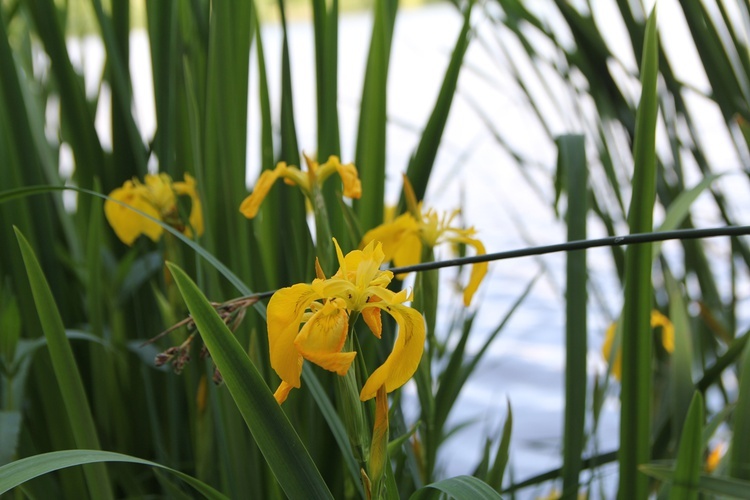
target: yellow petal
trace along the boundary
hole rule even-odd
[[[347,371],[356,354],[355,352],[340,352],[344,344],[348,330],[348,315],[345,308],[345,302],[341,299],[335,299],[328,302],[319,310],[313,314],[303,327],[296,338],[294,344],[298,351],[303,357],[327,370],[335,372],[343,376]]]
[[[277,389],[274,394],[274,397],[277,401],[280,406],[287,398],[290,392],[294,387],[286,382],[282,381]]]
[[[177,195],[188,195],[191,199],[191,212],[189,218],[190,225],[192,229],[199,236],[203,234],[204,230],[202,207],[199,195],[196,186],[196,181],[191,175],[186,173],[184,177],[185,181],[183,182],[175,182],[173,185],[174,190]],[[190,237],[192,233],[186,230],[186,234]]]
[[[363,319],[372,332],[377,338],[381,338],[382,332],[382,326],[381,309],[377,307],[365,307],[362,312]],[[375,302],[382,300],[377,296],[371,296],[368,300],[368,302]]]
[[[280,162],[274,170],[268,169],[263,171],[257,181],[251,194],[244,199],[240,207],[241,213],[247,218],[252,219],[257,215],[260,205],[267,195],[273,185],[278,178],[286,170],[286,163]]]
[[[419,235],[419,224],[408,212],[396,218],[393,222],[383,224],[372,229],[365,234],[360,244],[360,249],[374,241],[381,242],[385,261],[393,261],[397,267],[416,264],[420,262],[422,245]]]
[[[474,295],[485,276],[488,269],[488,262],[480,262],[472,265],[471,273],[469,282],[464,291],[463,297],[465,307],[469,306]],[[476,255],[485,255],[486,253],[484,245],[477,239],[465,237],[452,238],[452,241],[464,243],[475,248],[476,252]]]
[[[300,377],[303,359],[295,347],[294,343],[299,331],[299,326],[305,311],[313,300],[318,298],[311,286],[306,284],[297,284],[291,287],[279,289],[271,298],[267,308],[267,324],[271,365],[281,379],[295,387],[300,387]]]
[[[106,200],[104,208],[106,218],[120,240],[127,245],[132,245],[139,235],[145,234],[154,241],[158,241],[163,231],[161,226],[123,205],[111,200]],[[110,198],[126,204],[156,219],[161,219],[159,211],[146,199],[143,186],[137,186],[131,181],[126,181],[123,187],[116,189],[109,194]]]
[[[164,173],[155,175],[147,174],[144,179],[145,186],[148,192],[148,198],[151,204],[163,215],[173,210],[176,204],[175,194],[172,185],[172,180],[168,174]]]
[[[619,348],[618,348],[613,357],[611,352],[614,344],[617,327],[617,323],[612,323],[607,329],[604,342],[602,346],[602,354],[605,360],[609,363],[611,358],[610,374],[616,379],[621,380],[621,354]]]
[[[674,327],[671,321],[667,317],[657,310],[652,310],[651,315],[651,327],[653,328],[662,327],[662,344],[667,352],[672,353],[674,352],[675,343],[674,332]]]
[[[358,173],[354,164],[350,164],[342,165],[336,157],[336,168],[338,173],[342,180],[343,186],[343,195],[348,198],[359,199],[362,193],[361,182],[358,177]]]
[[[384,363],[373,372],[366,382],[360,393],[360,400],[365,401],[374,398],[380,385],[385,385],[387,392],[391,392],[406,383],[413,375],[417,369],[423,353],[425,338],[425,324],[422,315],[412,308],[398,304],[388,304],[374,301],[373,305],[384,309],[394,317],[399,325],[399,332],[392,351]]]
[[[343,195],[350,198],[361,198],[361,184],[356,167],[352,164],[342,165],[338,157],[331,155],[324,164],[319,166],[306,156],[308,167],[318,185],[321,186],[328,177],[334,173],[338,173],[343,183]]]

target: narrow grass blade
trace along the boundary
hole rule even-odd
[[[50,356],[77,446],[89,449],[100,449],[99,441],[88,401],[72,350],[65,334],[65,329],[48,284],[31,247],[22,234],[16,228],[16,234],[23,257],[36,306],[49,349]],[[91,495],[95,498],[109,499],[113,497],[106,468],[100,464],[85,469],[85,474]]]
[[[565,413],[563,443],[563,495],[571,495],[578,491],[583,449],[585,444],[584,427],[586,421],[587,365],[587,275],[586,252],[582,251],[570,252],[566,255],[566,358],[565,381]],[[558,175],[562,174],[568,196],[567,215],[568,241],[585,240],[588,205],[588,168],[586,161],[584,135],[567,135],[558,138]]]
[[[425,192],[445,126],[456,90],[458,79],[464,56],[470,43],[471,13],[474,2],[472,1],[467,6],[464,13],[464,23],[458,38],[433,111],[423,132],[418,146],[409,163],[407,174],[411,182],[418,200],[424,199]],[[405,197],[402,191],[398,212],[402,212],[406,205]]]
[[[624,444],[620,449],[619,494],[621,498],[646,498],[648,494],[648,482],[646,477],[638,472],[638,465],[647,463],[650,458],[651,417],[650,413],[652,345],[650,318],[652,303],[652,285],[651,281],[652,249],[650,244],[628,247],[626,257],[626,270],[623,313],[622,358],[621,423],[620,442]],[[658,57],[658,43],[656,27],[656,9],[654,8],[647,22],[641,70],[642,93],[636,117],[636,133],[633,153],[634,165],[633,190],[628,219],[631,233],[648,232],[652,230],[653,209],[655,200],[656,168],[655,138],[658,109],[657,92]]]
[[[113,130],[118,132],[117,137],[125,140],[125,144],[121,145],[118,139],[118,146],[126,146],[122,148],[118,147],[118,152],[127,150],[126,158],[133,161],[133,165],[117,165],[121,168],[123,167],[129,168],[125,171],[117,173],[124,178],[128,178],[133,175],[143,176],[147,173],[146,164],[146,151],[131,111],[132,105],[129,67],[127,59],[123,55],[122,50],[118,43],[113,20],[105,15],[101,0],[93,0],[92,4],[98,20],[107,57],[113,96]],[[117,180],[108,179],[113,182],[106,188],[117,186]],[[102,174],[110,174],[106,169],[102,169]],[[129,43],[129,39],[125,38],[125,44]]]
[[[355,161],[360,173],[361,180],[364,187],[361,198],[354,204],[360,219],[361,228],[364,232],[382,223],[384,219],[384,187],[386,155],[387,95],[387,80],[391,45],[393,33],[393,19],[396,13],[389,8],[390,0],[375,0],[373,28],[363,87],[360,111]]]
[[[0,410],[0,465],[5,465],[13,460],[17,451],[22,425],[22,412],[14,410]]]
[[[172,264],[167,264],[203,339],[249,429],[281,487],[290,498],[332,498],[331,494],[299,438],[262,378],[239,343],[195,284],[180,268]]]
[[[70,135],[70,142],[76,161],[75,179],[82,188],[92,188],[97,168],[104,164],[104,154],[94,124],[94,116],[87,103],[80,79],[74,70],[68,54],[66,41],[56,13],[58,9],[52,0],[28,0],[27,4],[37,29],[38,34],[51,61],[51,68],[59,88],[61,107],[61,118],[74,133]],[[78,207],[84,213],[88,213],[85,199],[82,206]]]
[[[692,377],[693,355],[692,337],[688,313],[681,288],[665,266],[664,271],[670,305],[669,310],[669,316],[674,328],[674,351],[672,355],[669,394],[672,406],[672,431],[675,441],[679,438],[682,428],[684,417],[687,413],[693,399],[694,385]]]
[[[698,484],[703,462],[703,447],[702,430],[704,423],[704,405],[703,398],[700,392],[695,392],[687,414],[680,441],[679,448],[676,459],[675,472],[669,498],[675,500],[698,500]]]
[[[698,489],[703,493],[716,496],[740,499],[750,499],[750,481],[741,480],[723,477],[710,476],[705,474],[701,474],[698,481]],[[657,463],[649,463],[641,466],[640,469],[643,473],[660,480],[665,481],[671,480],[675,474],[675,470],[669,465]]]
[[[303,380],[315,399],[344,458],[344,462],[361,497],[365,496],[362,484],[358,465],[354,457],[348,436],[345,431],[344,425],[313,370],[308,363],[303,366]]]
[[[497,491],[501,492],[504,474],[509,458],[509,449],[513,423],[513,416],[510,402],[508,399],[507,404],[507,416],[504,424],[500,441],[494,461],[488,472],[486,480],[487,484]]]
[[[458,500],[471,498],[477,500],[483,499],[492,500],[500,500],[502,497],[488,485],[482,481],[472,476],[457,476],[424,486],[411,495],[410,500],[418,500],[435,499],[440,498],[444,495]]]
[[[155,462],[113,452],[94,450],[66,450],[37,455],[19,460],[6,465],[0,468],[0,495],[38,476],[69,467],[87,464],[97,464],[105,462],[122,462],[140,464],[165,470],[175,475],[193,487],[209,499],[223,500],[227,498],[210,486],[193,477]]]
[[[748,444],[750,440],[750,345],[746,345],[741,360],[739,390],[736,406],[732,420],[733,433],[731,442],[729,475],[737,479],[750,480],[750,448]]]

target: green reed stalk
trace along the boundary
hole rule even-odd
[[[626,255],[625,300],[622,316],[622,373],[621,410],[619,499],[645,499],[648,495],[648,482],[646,477],[638,471],[638,465],[649,462],[651,450],[652,344],[650,321],[650,313],[652,306],[652,285],[651,281],[652,249],[650,244],[628,247]],[[636,137],[633,152],[634,165],[633,192],[628,220],[631,232],[645,232],[651,230],[656,187],[656,159],[655,144],[656,122],[658,112],[657,91],[658,57],[658,43],[656,27],[656,8],[648,18],[641,71],[642,92],[636,120]]]

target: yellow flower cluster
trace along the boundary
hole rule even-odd
[[[471,245],[479,255],[486,253],[483,244],[474,237],[474,228],[462,229],[452,224],[457,212],[440,216],[433,210],[423,210],[414,198],[413,191],[407,181],[410,212],[367,232],[359,249],[344,255],[334,237],[339,269],[328,279],[317,266],[317,278],[311,284],[301,283],[278,290],[270,299],[267,310],[267,325],[271,365],[282,381],[275,393],[278,402],[283,404],[292,388],[300,388],[302,368],[305,359],[342,376],[346,375],[357,354],[353,351],[343,351],[350,329],[350,321],[361,315],[372,333],[379,339],[382,333],[381,311],[385,311],[397,321],[399,329],[391,354],[366,380],[358,396],[363,402],[375,397],[382,386],[388,393],[404,385],[417,370],[424,350],[425,322],[420,312],[407,305],[413,298],[408,289],[397,292],[388,289],[394,273],[379,268],[386,261],[393,261],[398,267],[421,262],[423,245],[432,248],[444,242]],[[134,212],[133,208],[190,236],[203,234],[203,216],[194,178],[186,173],[184,182],[174,182],[165,173],[127,181],[111,193],[104,207],[106,217],[118,237],[129,246],[142,234],[157,242],[164,228],[155,221]],[[306,172],[282,162],[261,174],[252,193],[241,203],[240,212],[252,219],[275,182],[280,178],[288,184],[297,186],[311,200],[325,180],[335,173],[341,178],[345,197],[360,198],[362,190],[356,167],[352,164],[342,164],[337,156],[332,156],[322,165],[306,156]],[[470,281],[464,292],[464,301],[467,306],[488,269],[486,263],[473,265]],[[177,202],[179,196],[188,196],[191,202],[191,211],[187,222],[180,217]]]
[[[154,241],[159,241],[164,229],[157,223],[131,210],[128,206],[136,209],[179,230],[188,237],[192,237],[194,231],[199,236],[203,233],[203,218],[200,199],[196,187],[195,178],[185,173],[184,182],[173,182],[169,175],[162,173],[157,175],[146,175],[143,183],[136,179],[126,181],[123,186],[112,191],[104,206],[105,216],[119,239],[128,245],[132,245],[139,235],[144,234]],[[191,210],[187,224],[180,217],[177,206],[177,196],[188,196],[191,201]]]
[[[383,309],[396,320],[399,326],[399,333],[392,351],[384,363],[371,374],[360,392],[360,400],[365,401],[374,398],[381,384],[390,392],[400,387],[409,380],[418,367],[424,347],[425,325],[421,314],[404,303],[413,298],[405,289],[397,293],[386,288],[393,278],[392,272],[379,270],[384,257],[381,243],[371,243],[362,250],[355,250],[345,256],[334,238],[339,264],[339,270],[330,278],[320,276],[310,284],[298,284],[278,290],[270,299],[267,310],[267,327],[272,367],[282,380],[274,396],[280,403],[284,402],[292,388],[299,388],[304,358],[342,376],[346,374],[357,352],[341,352],[349,329],[349,317],[354,312],[360,312],[369,328],[377,338],[381,338],[382,328],[380,313]]]
[[[411,209],[394,220],[383,224],[367,232],[364,236],[360,245],[362,247],[373,241],[382,241],[386,261],[392,261],[398,267],[413,265],[421,262],[423,245],[433,248],[443,243],[465,244],[474,248],[478,256],[486,253],[485,248],[481,241],[475,238],[476,230],[472,228],[465,229],[452,225],[459,211],[440,215],[433,209],[424,210],[421,202],[417,203],[408,180],[405,176],[405,190]],[[473,296],[487,272],[488,263],[473,264],[468,285],[464,288],[464,306],[470,305]]]
[[[336,172],[340,177],[343,184],[343,196],[357,199],[361,197],[361,185],[356,167],[352,164],[342,164],[337,156],[330,156],[327,162],[320,166],[316,161],[305,155],[307,170],[303,171],[294,166],[289,166],[284,162],[280,162],[273,170],[269,169],[262,172],[256,183],[253,192],[241,203],[240,210],[244,216],[251,219],[256,216],[262,202],[277,179],[282,178],[287,185],[297,185],[310,200],[312,194],[312,190],[314,186],[320,187],[327,178]]]

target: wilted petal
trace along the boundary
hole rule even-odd
[[[375,397],[378,388],[384,384],[388,393],[400,387],[410,379],[417,369],[423,353],[425,338],[425,324],[422,315],[412,308],[403,305],[374,302],[375,306],[383,308],[395,318],[399,325],[399,331],[392,352],[383,364],[373,372],[366,382],[360,394],[360,400],[365,401]]]
[[[163,231],[160,225],[125,206],[112,200],[105,200],[104,210],[106,218],[120,240],[127,245],[132,245],[139,235],[145,234],[154,241],[158,241]],[[151,204],[145,196],[145,187],[136,185],[131,181],[126,181],[123,187],[116,189],[109,194],[110,198],[124,203],[156,219],[161,219],[160,213],[155,206]]]
[[[294,343],[299,331],[299,326],[305,311],[312,301],[318,298],[311,286],[306,284],[297,284],[291,287],[280,289],[271,297],[267,309],[267,324],[271,365],[281,379],[295,387],[300,387],[300,377],[302,366],[302,357],[295,347]]]

